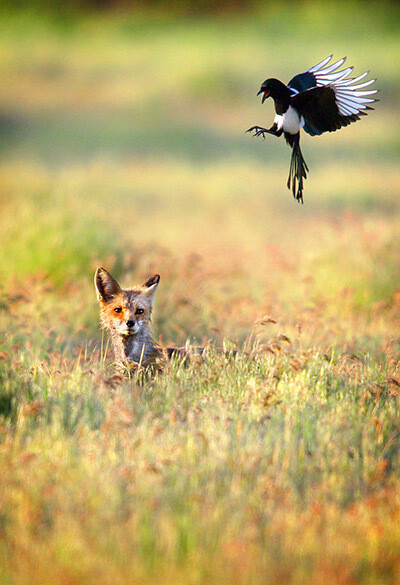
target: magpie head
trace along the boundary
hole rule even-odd
[[[283,83],[277,79],[271,78],[263,82],[259,91],[257,95],[263,94],[262,103],[269,97],[275,98],[279,98],[286,95],[288,91],[287,87]]]

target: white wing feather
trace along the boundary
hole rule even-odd
[[[346,116],[357,114],[368,108],[367,104],[377,101],[373,98],[366,97],[378,92],[378,90],[359,91],[360,89],[368,86],[374,83],[376,79],[369,80],[361,84],[357,83],[369,75],[369,70],[355,78],[348,78],[348,75],[353,71],[353,67],[349,67],[340,71],[337,70],[346,62],[346,56],[333,64],[328,65],[331,60],[333,55],[331,55],[307,71],[308,73],[312,73],[316,81],[317,86],[323,86],[328,85],[332,87],[335,92],[337,106],[341,115]]]

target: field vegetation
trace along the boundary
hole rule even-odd
[[[0,458],[0,581],[1,585],[250,584],[287,585],[394,585],[400,582],[400,308],[399,97],[399,12],[395,3],[304,3],[269,4],[249,14],[226,14],[196,19],[115,11],[60,18],[25,10],[0,12]],[[333,52],[338,59],[346,54],[357,75],[370,68],[382,93],[374,113],[341,132],[302,140],[303,152],[310,167],[303,206],[297,204],[285,187],[291,153],[282,139],[257,140],[243,133],[248,127],[273,120],[273,105],[255,98],[261,82],[270,75],[286,80]],[[177,360],[152,380],[115,376],[108,340],[99,327],[93,277],[97,265],[103,265],[126,286],[141,283],[156,272],[162,276],[155,303],[154,329],[163,344],[207,344],[207,357],[185,366]],[[235,358],[218,352],[220,347],[240,350]]]

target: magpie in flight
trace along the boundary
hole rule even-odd
[[[358,83],[368,75],[369,71],[355,78],[347,78],[353,70],[353,66],[338,71],[345,61],[346,57],[330,65],[333,54],[305,72],[297,75],[286,85],[274,78],[265,80],[257,95],[263,94],[262,103],[269,97],[273,97],[276,113],[273,126],[269,129],[258,126],[251,127],[247,132],[254,132],[254,136],[264,136],[270,134],[279,137],[283,134],[292,151],[287,187],[299,202],[303,202],[303,179],[307,178],[308,168],[300,148],[300,129],[303,128],[310,136],[320,135],[325,132],[333,132],[358,120],[373,108],[366,104],[378,101],[370,96],[379,90],[362,90],[377,80],[373,79]]]

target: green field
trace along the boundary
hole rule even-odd
[[[197,18],[115,12],[63,17],[23,11],[0,13],[0,585],[397,585],[400,581],[400,183],[399,96],[400,12],[395,3],[333,3],[301,2],[263,8],[253,13]],[[285,188],[291,152],[282,139],[257,140],[243,132],[253,124],[270,125],[274,114],[271,99],[262,106],[256,94],[266,76],[286,80],[333,53],[338,59],[346,54],[357,75],[369,69],[381,91],[375,112],[340,132],[302,140],[302,150],[310,169],[301,206]],[[156,272],[162,275],[155,302],[154,331],[163,344],[210,344],[207,358],[188,367],[172,362],[164,374],[145,382],[114,377],[110,347],[99,327],[93,274],[101,264],[126,286],[141,283]],[[215,348],[240,349],[236,359],[215,352]]]

